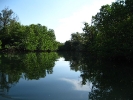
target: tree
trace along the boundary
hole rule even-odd
[[[5,9],[1,11],[0,16],[0,41],[1,39],[0,47],[2,44],[2,49],[11,50],[23,50],[36,51],[34,50],[41,51],[52,51],[57,50],[58,46],[58,42],[57,44],[55,34],[53,29],[48,29],[47,27],[40,24],[33,24],[25,26],[26,25],[21,25],[18,21],[17,23],[17,18],[11,9],[7,8],[5,8]]]
[[[2,42],[2,48],[6,47],[4,46],[8,44],[8,45],[12,44],[12,39],[13,41],[11,34],[13,31],[12,30],[16,29],[16,24],[19,24],[17,22],[17,18],[19,17],[15,16],[14,12],[10,9],[8,8],[6,8],[2,10],[0,14],[0,39]]]
[[[110,5],[105,5],[101,7],[100,12],[93,16],[92,22],[95,27],[96,27],[99,33],[98,34],[100,35],[97,35],[100,41],[99,45],[100,44],[98,48],[99,48],[100,52],[102,52],[101,55],[110,56],[110,58],[121,58],[126,57],[132,54],[133,53],[132,42],[133,37],[132,30],[133,29],[132,26],[133,26],[132,21],[132,17],[127,8],[128,7],[132,8],[131,7],[129,4],[129,1],[131,4],[131,1],[129,0],[125,6],[125,4],[123,0],[122,0],[115,2]]]
[[[95,46],[96,40],[96,36],[98,33],[95,26],[91,25],[90,25],[86,22],[85,21],[83,30],[84,32],[84,48],[85,50],[90,52],[95,50],[94,49],[93,47]]]
[[[18,17],[16,16],[15,16],[14,12],[10,9],[8,8],[6,8],[2,10],[0,14],[0,29],[4,28],[5,26],[10,24],[11,21],[16,21]]]
[[[83,50],[82,45],[83,47],[83,33],[75,32],[77,33],[72,33],[71,36],[71,40],[72,44],[71,42],[72,50],[75,51],[82,51]]]
[[[133,10],[133,0],[125,0],[126,7],[128,11],[132,14]]]

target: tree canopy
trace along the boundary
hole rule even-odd
[[[133,53],[133,41],[132,43],[133,37],[133,5],[132,7],[133,1],[131,0],[119,0],[115,2],[114,2],[110,5],[104,5],[101,7],[99,12],[94,16],[92,16],[92,21],[90,26],[86,21],[84,24],[83,31],[84,32],[80,33],[77,32],[71,35],[71,39],[69,42],[71,50],[78,51],[76,50],[91,52],[89,53],[94,53],[96,56],[103,57],[111,59],[122,59],[120,58],[129,59],[127,60],[132,59]],[[65,42],[64,47],[65,49],[67,46]]]
[[[52,51],[57,50],[58,46],[56,39],[55,34],[53,29],[48,29],[47,27],[40,24],[22,25],[21,24],[21,23],[17,21],[18,16],[13,16],[15,15],[13,11],[11,9],[7,8],[6,8],[2,10],[0,14],[0,44],[2,49],[11,50],[19,50],[38,51]]]

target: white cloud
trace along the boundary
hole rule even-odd
[[[75,90],[82,91],[86,91],[90,92],[92,87],[92,83],[84,85],[80,85],[82,84],[77,80],[73,79],[62,78],[59,80],[62,80],[72,84],[73,86],[74,91]]]
[[[112,4],[110,3],[116,0],[95,0],[89,5],[85,5],[80,8],[77,12],[75,12],[70,16],[69,17],[60,19],[59,24],[60,22],[59,26],[58,26],[54,29],[55,31],[57,41],[64,42],[67,40],[69,40],[71,36],[71,33],[76,32],[82,32],[83,22],[88,22],[90,25],[92,16],[96,14],[99,10],[101,6],[107,4]]]

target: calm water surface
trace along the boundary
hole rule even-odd
[[[103,61],[96,59],[95,59],[88,54],[72,53],[57,53],[53,52],[51,53],[36,53],[14,54],[0,54],[0,100],[133,100],[133,68],[131,64],[132,63],[118,62],[111,62]]]
[[[3,67],[4,69],[4,65],[9,70],[5,69],[3,70],[7,70],[4,72],[1,71],[1,83],[0,100],[88,100],[88,95],[92,86],[89,82],[85,85],[81,84],[82,79],[80,76],[81,72],[77,71],[71,70],[70,65],[70,61],[64,61],[64,57],[60,57],[53,59],[52,57],[57,55],[54,54],[50,56],[49,54],[35,55],[37,54],[28,54],[23,56],[17,55],[2,55],[2,61]],[[35,61],[34,63],[34,60],[41,60],[39,57],[42,57],[42,59],[43,60],[39,62]],[[32,69],[32,67],[38,68],[36,69]],[[52,59],[51,62],[48,60]],[[46,57],[44,58],[43,58],[44,55]],[[52,67],[52,63],[54,63],[53,65]],[[30,69],[29,67],[31,67],[31,71]],[[37,77],[34,75],[38,75]],[[42,63],[43,65],[40,64]],[[25,68],[20,68],[23,67]],[[35,71],[37,70],[38,72]]]

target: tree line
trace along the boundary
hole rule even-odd
[[[131,0],[118,0],[116,1],[109,5],[109,4],[101,6],[100,11],[94,16],[92,16],[91,24],[84,22],[83,33],[77,32],[71,34],[71,39],[67,41],[64,43],[57,42],[56,39],[55,34],[53,29],[48,29],[47,27],[40,24],[23,25],[19,22],[17,21],[18,17],[16,16],[15,15],[11,9],[7,8],[1,11],[0,16],[0,48],[3,50],[14,50],[27,51],[25,50],[32,51],[67,51],[88,52],[95,55],[95,57],[99,57],[103,58],[114,59],[132,60],[133,52],[133,5],[133,1]]]
[[[124,59],[131,60],[133,55],[133,12],[133,1],[131,0],[116,0],[118,1],[114,2],[110,5],[104,5],[101,7],[99,12],[94,16],[92,16],[92,20],[90,25],[86,22],[84,23],[83,32],[81,33],[78,32],[74,33],[71,34],[71,39],[67,41],[59,46],[59,50],[72,51],[86,51],[88,52],[96,55],[96,57],[99,57],[113,59]]]
[[[53,51],[57,50],[58,47],[54,31],[53,29],[48,29],[47,27],[40,24],[23,25],[18,22],[18,18],[11,9],[7,8],[6,8],[2,10],[0,14],[0,48],[3,50],[10,50],[10,51],[14,50],[27,51],[25,50],[32,51],[36,51],[34,50],[41,51]]]

